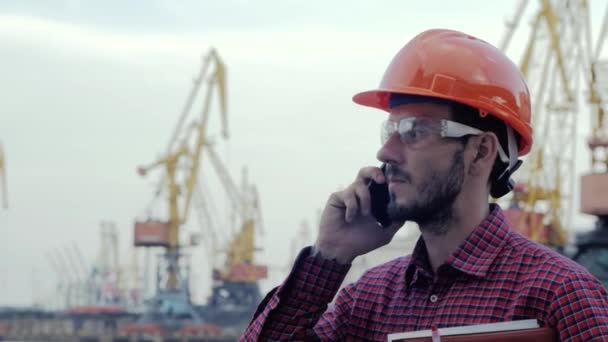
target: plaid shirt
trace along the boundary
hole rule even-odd
[[[302,251],[291,273],[283,284],[269,293],[260,305],[241,341],[297,340],[348,341],[386,341],[388,333],[430,329],[433,324],[440,328],[445,327],[535,318],[545,325],[555,327],[562,341],[608,341],[608,294],[599,281],[576,263],[510,230],[498,205],[492,205],[491,213],[470,235],[437,271],[436,280],[429,264],[424,241],[420,238],[411,256],[401,257],[369,270],[356,282],[345,287],[338,295],[333,306],[326,312],[327,307],[338,290],[350,266],[310,256],[310,246]]]

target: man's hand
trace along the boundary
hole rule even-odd
[[[322,214],[319,235],[315,244],[314,251],[327,259],[335,259],[339,262],[345,264],[351,263],[354,258],[367,253],[389,243],[395,234],[404,222],[395,222],[390,227],[384,228],[379,227],[371,212],[371,200],[367,184],[372,179],[381,184],[387,181],[380,168],[374,167],[367,167],[360,170],[356,179],[349,187],[342,191],[333,193],[330,197]]]

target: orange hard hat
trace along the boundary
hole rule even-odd
[[[530,112],[530,96],[524,77],[516,65],[502,52],[485,41],[458,31],[439,29],[433,29],[421,33],[414,38],[399,51],[386,70],[378,89],[357,94],[352,98],[356,103],[389,111],[389,97],[393,93],[435,97],[455,101],[479,109],[481,116],[492,115],[503,121],[522,137],[517,148],[519,157],[530,151],[533,139]]]

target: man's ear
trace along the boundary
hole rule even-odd
[[[472,143],[474,157],[471,163],[470,172],[477,176],[485,173],[490,174],[498,153],[498,139],[494,133],[490,132],[486,132],[478,136],[475,136]]]

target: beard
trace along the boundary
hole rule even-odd
[[[463,149],[454,154],[450,168],[444,172],[436,170],[429,170],[424,174],[428,175],[416,186],[416,198],[405,204],[398,204],[394,193],[390,194],[391,198],[387,208],[388,215],[394,221],[412,221],[417,223],[421,230],[428,231],[436,235],[444,235],[447,231],[447,224],[453,217],[453,205],[457,196],[461,191],[464,178],[464,172]],[[393,174],[413,184],[410,175],[387,163],[387,174]]]

